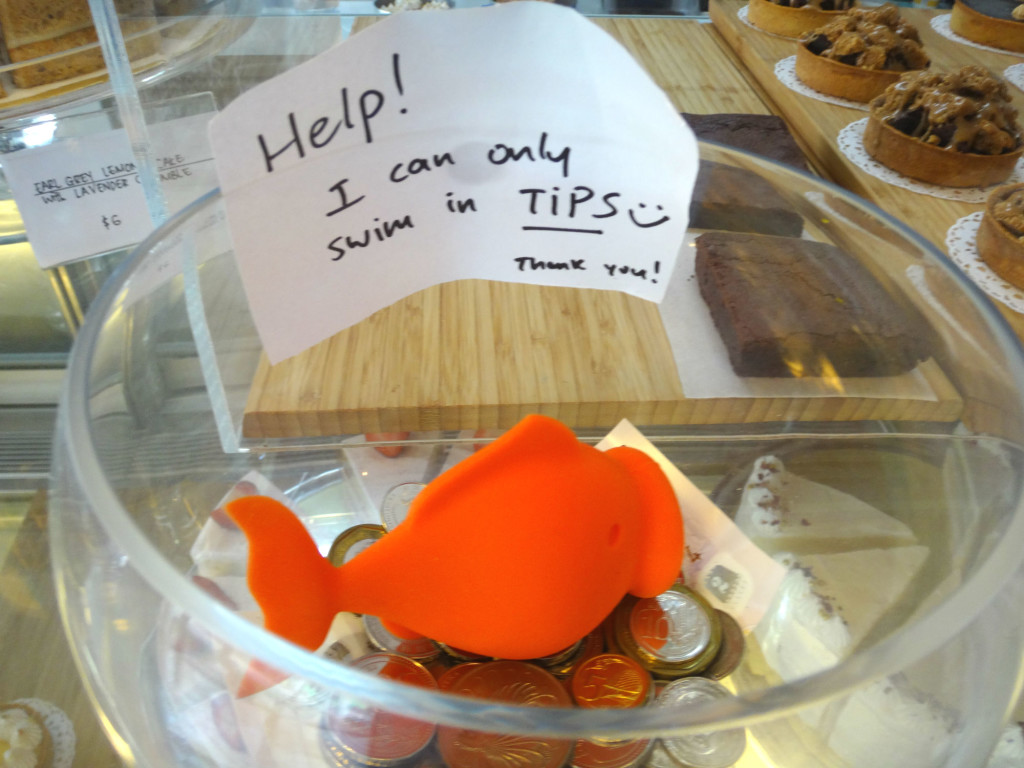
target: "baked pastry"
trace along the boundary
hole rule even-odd
[[[1024,184],[1017,183],[999,187],[989,195],[977,235],[976,244],[979,255],[983,262],[1006,281],[1019,288],[1024,289]]]
[[[33,87],[101,70],[105,67],[102,52],[96,43],[98,39],[87,0],[3,0],[0,4],[0,31],[10,62],[33,62],[12,71],[13,84],[20,88]],[[119,15],[129,57],[133,60],[155,53],[159,48],[159,35],[156,30],[155,13],[152,0],[116,0],[115,4]],[[87,45],[86,50],[42,61],[36,59]]]
[[[1022,154],[1024,143],[1007,85],[980,66],[970,65],[946,74],[926,72],[907,73],[872,101],[863,140],[865,151],[880,163],[909,177],[934,184],[958,187],[988,186],[1006,181]]]
[[[800,80],[818,92],[858,102],[867,102],[881,93],[905,72],[926,69],[930,62],[923,49],[917,29],[902,18],[897,7],[888,3],[875,9],[853,9],[826,25],[804,35],[797,48],[795,71]]]
[[[829,22],[856,5],[856,0],[778,0],[750,0],[747,9],[747,20],[753,25],[765,31],[786,37],[798,38],[804,33],[815,29]]]
[[[773,555],[782,552],[797,554],[821,554],[860,549],[885,548],[914,545],[917,540],[912,530],[900,521],[850,494],[800,476],[788,470],[781,459],[773,455],[766,455],[758,458],[744,487],[735,517],[736,524],[759,548]]]
[[[794,138],[785,121],[777,115],[737,113],[682,113],[683,118],[694,132],[698,139],[720,143],[766,157],[804,171],[809,170],[804,153]]]
[[[926,357],[924,336],[912,312],[884,288],[863,265],[829,243],[748,233],[708,232],[696,239],[696,276],[701,294],[728,352],[731,365],[736,375],[750,377],[878,377],[905,373]]]
[[[976,43],[1017,52],[1024,52],[1024,4],[1017,0],[955,0],[950,17],[950,29],[957,34]]]
[[[786,681],[799,679],[836,665],[850,654],[880,622],[888,610],[904,597],[929,556],[929,548],[922,546],[908,546],[884,549],[869,549],[818,555],[777,554],[774,559],[789,569],[778,590],[772,607],[755,629],[753,635],[759,643],[766,662]]]
[[[0,765],[4,768],[50,768],[53,763],[53,743],[42,714],[26,703],[15,702],[8,704],[0,704]]]
[[[783,199],[780,193],[771,183],[755,172],[730,165],[701,159],[689,211],[690,226],[695,228],[750,232],[797,237],[803,232],[803,217]]]

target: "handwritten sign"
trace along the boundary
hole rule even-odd
[[[72,138],[62,138],[46,146],[12,152],[0,158],[38,263],[45,268],[130,246],[143,240],[154,228],[135,164],[131,144],[124,129],[114,130]],[[152,125],[150,137],[156,151],[155,163],[170,214],[216,186],[213,164],[206,129],[210,113],[180,118]]]
[[[621,46],[574,10],[546,3],[515,3],[447,12],[394,14],[318,57],[244,94],[211,122],[211,141],[240,270],[266,353],[272,363],[288,358],[396,301],[430,285],[468,278],[617,290],[660,302],[684,237],[697,163],[696,140],[668,99]]]

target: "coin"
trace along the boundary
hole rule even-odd
[[[437,644],[428,638],[422,637],[408,639],[399,637],[388,630],[379,617],[368,615],[363,615],[363,624],[370,644],[382,651],[399,654],[422,663],[427,663],[436,659],[440,656],[441,651]]]
[[[584,708],[631,708],[643,705],[647,701],[652,682],[649,673],[634,660],[625,656],[616,654],[603,654],[591,658],[582,664],[575,672],[572,679],[572,693],[577,704]]]
[[[633,768],[642,764],[649,754],[653,744],[652,740],[631,740],[618,744],[611,744],[597,743],[581,739],[576,742],[570,762],[572,768]]]
[[[655,597],[640,599],[628,597],[621,602],[615,612],[615,637],[623,653],[635,659],[656,676],[670,678],[696,674],[705,668],[717,655],[721,641],[721,627],[713,608],[701,596],[681,584]]]
[[[475,662],[489,660],[492,658],[484,656],[460,649],[453,646],[447,645],[439,641],[435,641],[440,649],[448,656],[452,659],[458,662]]]
[[[483,662],[465,662],[449,668],[442,673],[438,679],[438,685],[441,691],[450,691],[461,677],[475,667],[480,665]]]
[[[661,743],[674,760],[686,768],[726,768],[733,765],[742,755],[746,746],[746,732],[742,727],[722,730],[689,734],[662,739]],[[727,698],[733,696],[722,684],[710,679],[701,677],[688,677],[674,680],[667,684],[655,700],[655,706],[662,707],[683,708],[718,699]]]
[[[492,733],[442,725],[438,730],[438,749],[450,768],[490,768],[496,765],[514,765],[518,768],[559,768],[566,760],[573,745],[572,741],[539,736]],[[522,661],[503,660],[482,663],[459,678],[451,689],[452,693],[504,703],[540,707],[567,707],[571,705],[569,694],[552,674],[538,666]]]
[[[387,531],[391,531],[401,523],[405,518],[412,502],[420,492],[427,486],[423,483],[415,482],[406,482],[394,486],[387,491],[382,501],[380,514],[384,526]]]
[[[328,552],[327,558],[332,565],[339,566],[356,554],[355,548],[362,542],[372,543],[385,535],[386,531],[382,526],[373,524],[359,524],[345,530],[335,538]]]
[[[432,722],[422,721],[364,705],[342,695],[335,698],[322,723],[321,734],[324,751],[339,765],[354,761],[364,765],[385,768],[410,759],[418,754],[432,742],[436,727]],[[417,662],[394,653],[373,653],[355,660],[352,666],[365,672],[416,686],[437,689],[437,683],[427,669]]]
[[[722,639],[719,651],[712,663],[701,673],[703,676],[718,680],[725,678],[737,668],[742,660],[745,648],[745,641],[742,629],[736,620],[729,614],[723,611],[715,609],[722,627]]]

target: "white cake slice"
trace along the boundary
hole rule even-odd
[[[767,552],[818,553],[907,546],[916,543],[916,538],[910,528],[899,521],[851,495],[822,484],[806,479],[787,471],[782,461],[775,456],[767,455],[756,460],[751,474],[745,485],[735,520],[738,527],[757,545]]]
[[[869,686],[850,695],[837,717],[828,740],[829,747],[851,766],[870,766],[874,768],[929,768],[948,764],[949,754],[960,726],[956,714],[936,700],[917,691],[901,675],[893,675],[874,682]]]
[[[772,606],[754,631],[766,661],[785,682],[801,678],[835,665],[861,642],[889,609],[900,600],[926,560],[929,550],[921,545],[886,549],[870,549],[839,553],[795,556],[787,553],[774,558],[790,568]]]

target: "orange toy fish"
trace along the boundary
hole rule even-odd
[[[319,648],[337,611],[349,611],[380,616],[398,633],[421,634],[462,650],[507,659],[539,658],[567,648],[600,624],[627,592],[642,598],[667,590],[680,574],[684,541],[681,511],[671,485],[654,460],[637,449],[621,446],[603,452],[578,441],[570,428],[549,417],[528,416],[500,438],[436,478],[415,498],[403,523],[339,568],[323,558],[302,523],[288,508],[265,496],[244,497],[227,504],[227,512],[250,539],[248,585],[263,611],[266,628],[306,648]]]

